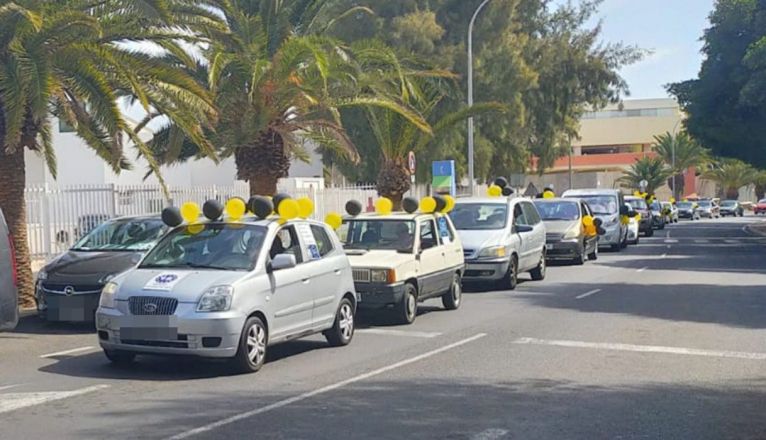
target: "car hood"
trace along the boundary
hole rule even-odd
[[[117,300],[126,300],[132,296],[156,296],[177,298],[181,302],[197,302],[202,294],[210,287],[224,285],[232,285],[244,277],[248,273],[235,271],[209,270],[144,269],[133,269],[114,281],[120,286],[116,295]]]
[[[394,250],[348,250],[347,253],[352,268],[380,268],[384,269],[391,268],[396,268],[415,259],[414,255],[410,253],[399,253]]]
[[[133,251],[123,252],[88,252],[68,251],[46,265],[44,269],[47,274],[47,282],[54,283],[81,284],[98,284],[105,276],[119,274],[133,267],[140,258],[142,254]]]
[[[500,230],[458,230],[458,232],[463,248],[469,250],[478,251],[486,247],[495,246],[506,244],[507,240],[507,229],[502,229]]]
[[[550,221],[552,220],[544,221],[545,228],[547,233],[563,234],[569,230],[576,227],[580,223],[580,219],[568,221],[560,220]]]

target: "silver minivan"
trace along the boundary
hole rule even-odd
[[[502,289],[515,289],[519,273],[529,272],[533,280],[543,280],[546,272],[546,233],[544,224],[534,204],[529,200],[517,197],[458,198],[455,208],[449,214],[462,242],[466,266],[463,278],[464,282],[496,282]]]
[[[18,304],[17,271],[15,256],[12,239],[1,209],[0,210],[0,330],[9,330],[15,328],[18,321]]]
[[[612,250],[619,251],[627,246],[628,242],[628,229],[627,225],[621,221],[621,216],[628,216],[628,209],[625,205],[625,200],[623,195],[619,190],[611,189],[578,189],[565,191],[562,196],[565,198],[579,198],[587,203],[595,217],[601,219],[602,223],[602,227],[605,231],[604,235],[599,236],[598,246],[610,246]]]
[[[238,371],[256,372],[264,363],[268,346],[321,332],[332,346],[347,345],[353,337],[356,300],[351,265],[335,233],[325,224],[308,220],[293,220],[283,223],[275,219],[249,219],[241,222],[216,221],[177,227],[162,238],[137,266],[116,277],[104,286],[96,316],[96,325],[100,344],[108,358],[114,363],[130,363],[137,354],[177,354],[216,358],[230,358]]]

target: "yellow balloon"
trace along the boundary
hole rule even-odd
[[[451,212],[454,208],[456,203],[455,199],[450,195],[444,195],[443,198],[445,199],[446,203],[445,207],[442,211],[443,213],[447,213]]]
[[[180,210],[182,218],[188,223],[192,223],[197,221],[199,217],[201,211],[199,205],[193,202],[187,202],[182,205]]]
[[[583,224],[586,228],[594,225],[593,217],[587,215],[583,217],[582,222]]]
[[[187,232],[193,235],[195,235],[203,231],[205,227],[204,224],[194,224],[187,227]]]
[[[625,225],[629,224],[630,220],[628,216],[621,216],[621,222],[624,226]]]
[[[633,195],[637,197],[641,197],[641,192],[637,190],[635,191],[634,191]]]
[[[295,218],[299,216],[300,207],[297,201],[293,199],[286,199],[281,202],[278,209],[280,217],[286,220],[290,220]]]
[[[383,197],[375,201],[375,208],[377,213],[384,215],[390,214],[393,210],[393,202],[389,198]]]
[[[306,197],[301,198],[297,199],[299,210],[299,216],[302,218],[309,218],[314,211],[314,203],[310,198]]]
[[[425,197],[421,200],[420,205],[420,210],[425,213],[431,213],[435,211],[436,207],[436,202],[434,198],[429,196],[430,197]]]
[[[330,212],[325,218],[325,223],[328,224],[331,228],[335,230],[339,229],[342,225],[342,216],[339,214],[334,212]]]
[[[675,204],[676,203],[676,199],[674,197],[670,197],[669,201],[671,204]]]
[[[500,186],[494,185],[490,185],[487,191],[489,196],[494,197],[498,197],[502,195],[502,189]]]
[[[548,199],[555,198],[555,193],[554,193],[551,191],[544,191],[543,196],[543,198]]]
[[[589,236],[593,236],[597,235],[597,229],[595,225],[596,224],[592,224],[588,226],[586,226],[585,230],[587,235]]]
[[[228,200],[225,206],[225,210],[227,214],[231,219],[235,221],[241,219],[245,214],[247,209],[246,205],[242,199],[237,198],[233,198]]]

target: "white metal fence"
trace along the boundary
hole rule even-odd
[[[27,218],[30,249],[33,259],[44,260],[69,248],[77,238],[106,219],[117,217],[159,214],[167,203],[160,187],[152,185],[86,185],[64,186],[41,185],[28,187],[26,191]],[[368,209],[372,210],[374,200],[378,197],[374,185],[363,185],[329,188],[293,188],[282,185],[278,188],[296,198],[305,196],[311,198],[315,206],[314,218],[323,220],[329,211],[343,213],[346,202],[352,199],[359,200]],[[170,187],[171,200],[176,206],[191,200],[201,205],[207,200],[216,199],[224,202],[232,197],[237,196],[247,199],[249,189],[247,183],[239,182],[229,186]],[[409,195],[420,198],[428,194],[428,186],[415,186]]]

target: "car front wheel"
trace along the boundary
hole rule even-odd
[[[545,279],[546,273],[546,254],[544,250],[541,255],[541,259],[536,267],[530,271],[531,278],[535,281],[540,281]]]
[[[588,255],[588,259],[591,260],[597,260],[598,258],[598,243],[596,243],[594,247],[592,252],[589,254]]]
[[[458,309],[461,303],[462,295],[462,290],[461,279],[460,275],[456,273],[453,277],[452,283],[449,291],[445,293],[442,297],[442,302],[445,309],[450,310],[454,310]]]
[[[268,335],[266,326],[259,317],[254,316],[247,319],[243,328],[237,353],[233,359],[234,366],[239,372],[248,373],[256,372],[263,366],[266,356]]]
[[[355,315],[354,306],[348,298],[343,298],[341,301],[337,311],[333,327],[325,332],[324,334],[329,344],[336,347],[348,345],[351,341],[353,337],[355,328]]]
[[[404,285],[404,292],[402,300],[397,306],[397,320],[402,324],[411,324],[416,320],[418,306],[417,301],[417,290],[412,284],[408,283]]]

